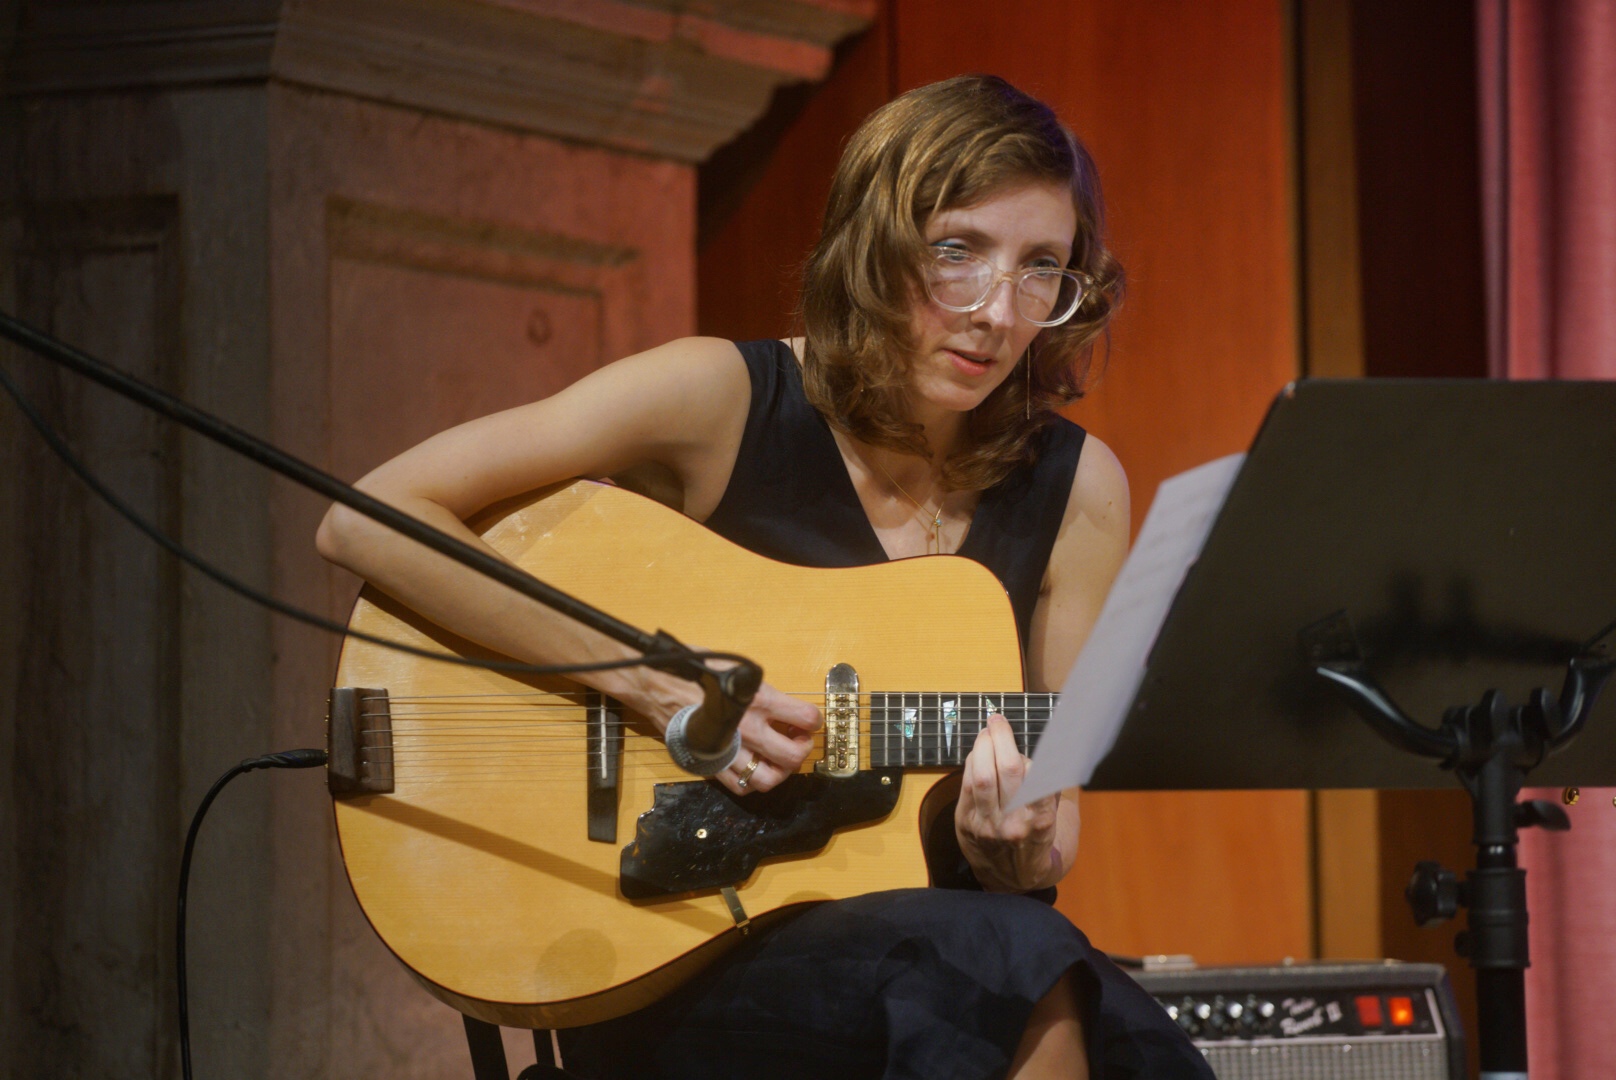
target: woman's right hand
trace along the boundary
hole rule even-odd
[[[739,728],[742,746],[734,762],[714,777],[734,794],[768,791],[799,770],[814,747],[814,734],[822,725],[820,710],[810,702],[795,698],[767,684],[762,684],[743,717]]]

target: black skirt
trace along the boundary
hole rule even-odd
[[[688,985],[646,1009],[612,1021],[559,1033],[567,1071],[598,1080],[665,1078],[755,1079],[760,1076],[810,1080],[985,1078],[1004,1076],[1035,1003],[1069,972],[1085,1011],[1092,1078],[1213,1078],[1207,1064],[1156,1002],[1111,963],[1058,911],[1030,897],[939,889],[916,889],[879,893],[813,906],[791,921],[756,935]]]

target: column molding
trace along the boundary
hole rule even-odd
[[[685,162],[698,163],[761,116],[777,86],[821,79],[828,73],[835,43],[869,25],[878,0],[719,0],[699,5],[683,0],[368,0],[203,0],[178,5],[147,0],[124,4],[70,5],[24,0],[4,75],[10,92],[17,96],[274,80],[440,114]]]

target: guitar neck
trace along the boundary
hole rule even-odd
[[[961,765],[978,735],[992,714],[1001,712],[1009,722],[1021,753],[1031,755],[1059,696],[1054,693],[1022,693],[876,692],[868,694],[870,765],[875,768]]]

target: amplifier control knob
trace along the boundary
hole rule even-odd
[[[1177,1021],[1182,1030],[1192,1037],[1200,1037],[1209,1033],[1209,1020],[1213,1012],[1209,1003],[1187,996],[1180,1004]]]
[[[1246,1001],[1236,1002],[1230,1005],[1230,1012],[1239,1028],[1241,1035],[1260,1035],[1273,1026],[1273,1002],[1258,998],[1255,994],[1246,994]],[[1234,1009],[1239,1009],[1238,1015]]]

